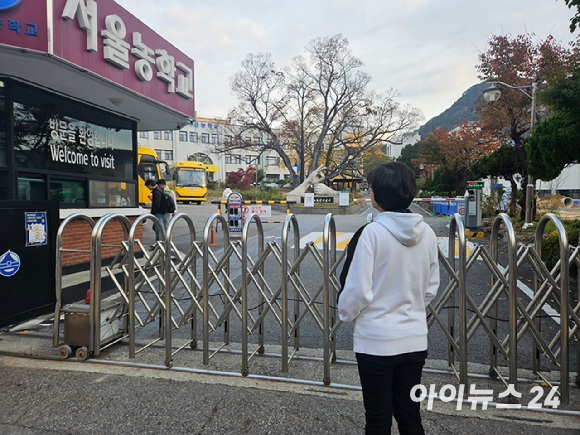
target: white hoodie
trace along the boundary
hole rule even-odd
[[[359,239],[338,305],[340,320],[354,322],[354,352],[373,355],[386,356],[427,350],[427,339],[426,306],[435,296],[439,287],[439,267],[436,237],[433,231],[423,220],[422,216],[412,213],[383,212],[378,214],[374,221],[365,227]]]

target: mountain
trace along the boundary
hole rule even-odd
[[[446,128],[444,127],[454,128],[457,123],[464,120],[473,121],[478,120],[478,117],[475,113],[475,107],[477,99],[481,96],[483,91],[489,87],[489,84],[482,82],[471,87],[449,108],[437,116],[432,118],[418,130],[419,134],[423,138],[430,134],[433,127],[438,128]]]

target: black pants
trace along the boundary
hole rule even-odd
[[[394,416],[398,424],[398,428],[401,435],[414,434],[424,434],[420,414],[420,403],[412,401],[410,397],[410,392],[413,387],[421,383],[421,374],[427,355],[427,350],[423,351],[390,356],[377,356],[358,353],[356,354],[366,413],[366,424],[365,431],[366,435],[375,434],[391,434],[392,417]]]

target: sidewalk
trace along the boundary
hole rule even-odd
[[[184,350],[174,355],[174,368],[168,369],[162,364],[164,351],[161,347],[154,347],[138,354],[134,360],[129,360],[127,345],[119,344],[84,362],[75,359],[57,360],[49,327],[0,333],[0,434],[20,435],[63,434],[346,434],[364,433],[364,412],[355,364],[349,363],[334,363],[331,372],[333,385],[326,387],[321,384],[323,364],[308,355],[321,355],[319,350],[300,349],[301,358],[291,361],[289,374],[281,373],[279,359],[272,356],[257,356],[250,363],[250,375],[245,378],[239,375],[239,356],[234,345],[228,346],[231,351],[217,354],[206,367],[201,365],[201,351]],[[428,434],[486,434],[490,433],[519,434],[580,434],[580,418],[577,412],[563,414],[545,411],[517,410],[500,410],[491,405],[483,411],[480,404],[472,412],[470,403],[463,403],[462,410],[457,410],[457,402],[444,403],[435,399],[432,411],[426,411],[427,401],[422,401],[424,426]],[[423,381],[424,386],[456,384],[455,378],[442,370],[446,365],[440,361],[429,360]],[[484,376],[469,379],[479,388],[492,388],[495,394],[504,390],[503,385]],[[580,393],[577,388],[571,388],[571,400],[566,409],[580,411]],[[520,383],[520,391],[531,389],[531,384]],[[269,345],[265,351],[276,353],[277,349]],[[528,394],[521,403],[527,404],[531,398]]]

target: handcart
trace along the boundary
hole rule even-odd
[[[82,303],[75,303],[64,306],[60,311],[64,314],[64,343],[58,344],[58,356],[66,360],[72,353],[75,348],[75,357],[81,361],[86,360],[91,352],[89,347],[90,339],[90,304]],[[96,345],[101,349],[121,338],[126,334],[123,330],[127,327],[122,320],[126,313],[126,304],[122,301],[111,301],[101,300],[100,321],[100,340]],[[56,334],[60,335],[59,327],[53,331]]]

